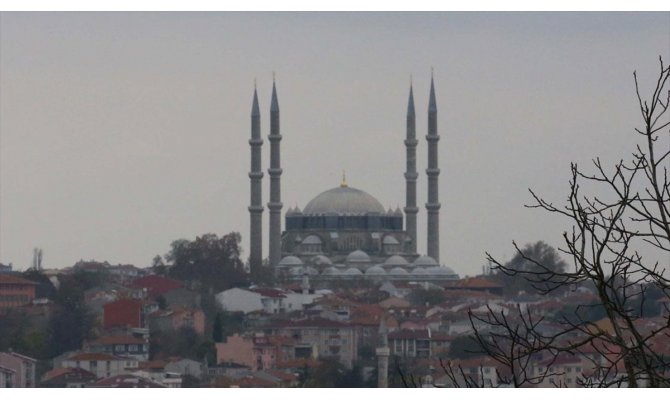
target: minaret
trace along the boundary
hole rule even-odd
[[[270,112],[270,134],[268,137],[270,144],[270,168],[267,170],[270,177],[270,200],[268,206],[270,215],[269,238],[269,265],[273,267],[278,264],[281,258],[281,208],[282,210],[280,178],[282,173],[280,162],[280,142],[282,138],[280,134],[280,116],[276,88],[273,75],[273,84],[271,105]]]
[[[378,365],[378,388],[388,388],[388,359],[390,354],[390,350],[388,346],[388,330],[385,323],[384,317],[382,315],[379,328],[380,346],[376,348],[376,353]]]
[[[406,182],[406,206],[403,208],[406,216],[406,230],[412,240],[410,249],[412,253],[416,253],[417,245],[417,222],[416,217],[419,210],[416,203],[416,184],[418,176],[416,169],[416,149],[418,142],[416,138],[416,126],[414,104],[412,83],[410,81],[410,88],[407,112],[406,140],[404,141],[406,148],[406,171],[404,175]]]
[[[439,262],[439,212],[441,205],[439,202],[438,183],[438,179],[440,172],[438,165],[438,142],[440,138],[437,132],[437,110],[432,72],[431,73],[431,83],[428,113],[428,134],[425,136],[428,143],[428,167],[426,171],[428,182],[428,202],[426,203],[427,215],[427,255]]]
[[[249,176],[251,183],[251,203],[248,209],[250,213],[250,252],[249,259],[250,271],[253,277],[257,275],[262,267],[262,215],[264,208],[262,204],[262,194],[261,183],[263,176],[261,165],[261,148],[264,140],[261,138],[260,115],[256,87],[254,87],[254,92],[251,116],[251,138],[249,142],[251,149],[251,169]]]

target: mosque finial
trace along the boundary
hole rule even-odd
[[[341,187],[348,187],[348,185],[346,181],[346,177],[345,170],[343,170],[342,173],[342,180],[340,186]]]

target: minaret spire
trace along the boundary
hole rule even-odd
[[[427,215],[427,255],[439,262],[439,212],[440,208],[438,182],[440,171],[438,167],[438,142],[440,138],[438,134],[437,121],[437,109],[434,86],[433,73],[431,68],[431,82],[428,111],[428,131],[426,138],[428,145],[428,167],[426,170],[428,181],[428,202],[426,203]]]
[[[270,160],[270,168],[267,170],[270,177],[270,199],[268,206],[270,216],[269,239],[269,261],[271,268],[278,264],[281,258],[281,212],[282,208],[281,197],[281,188],[280,179],[282,172],[280,161],[280,142],[282,138],[280,134],[280,116],[274,72],[273,73],[273,83],[270,113],[270,133],[268,137],[271,149]]]
[[[416,204],[416,184],[418,176],[416,169],[416,149],[418,142],[416,138],[416,124],[414,103],[412,78],[410,75],[410,87],[407,112],[406,138],[404,142],[406,147],[406,171],[404,175],[406,182],[406,204],[404,208],[406,219],[406,230],[412,241],[408,250],[412,253],[416,253],[417,231],[417,223],[416,216],[419,210]]]
[[[250,215],[250,228],[249,263],[250,269],[253,279],[257,279],[259,273],[262,266],[262,215],[264,208],[262,204],[262,190],[261,185],[263,174],[261,164],[261,148],[264,140],[261,138],[260,113],[255,79],[254,81],[254,91],[251,114],[251,137],[249,141],[251,152],[251,170],[249,174],[251,185],[250,189],[251,195],[251,202],[248,208]]]

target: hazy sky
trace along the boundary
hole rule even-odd
[[[221,234],[239,230],[248,253],[249,153],[250,115],[253,86],[257,77],[264,138],[268,134],[272,71],[276,71],[282,133],[282,199],[285,207],[304,206],[314,195],[338,185],[344,168],[350,186],[368,191],[386,207],[404,206],[405,121],[410,75],[413,75],[417,115],[418,154],[419,252],[426,253],[426,123],[430,70],[434,66],[439,132],[441,261],[462,275],[480,272],[486,250],[505,260],[513,255],[512,239],[522,244],[541,239],[558,246],[568,222],[522,205],[530,202],[529,187],[558,204],[567,198],[570,161],[586,165],[596,155],[610,163],[628,156],[636,139],[631,130],[640,123],[631,72],[636,69],[646,89],[657,76],[659,54],[670,63],[670,13],[216,13],[2,13],[0,26],[0,262],[28,268],[34,246],[44,249],[44,268],[68,267],[80,259],[149,265],[153,255],[166,253],[172,240],[213,232]],[[269,166],[269,146],[266,138],[263,148],[263,170]],[[263,203],[268,201],[269,179],[263,179]],[[267,231],[267,208],[264,214],[264,235]]]

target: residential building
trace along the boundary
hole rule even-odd
[[[32,388],[36,387],[36,368],[37,360],[15,352],[9,351],[11,352],[0,352],[0,365],[5,371],[4,375],[5,379],[12,378],[10,387],[21,388]],[[7,372],[7,370],[13,371],[13,374]],[[4,385],[7,386],[7,380]]]
[[[237,288],[232,288],[221,292],[216,295],[216,301],[224,310],[231,311],[239,311],[247,313],[255,311],[263,311],[269,314],[272,314],[302,310],[304,306],[310,304],[316,299],[323,295],[319,293],[295,293],[295,292],[271,288],[251,288],[247,289]]]
[[[86,351],[102,353],[123,357],[128,357],[140,361],[145,361],[149,359],[149,339],[125,335],[111,335],[101,337],[91,342],[86,343],[84,347]]]
[[[109,329],[115,327],[146,328],[146,314],[155,311],[159,307],[154,303],[149,303],[139,299],[127,298],[117,300],[108,303],[103,306],[103,325],[104,329]]]
[[[429,358],[431,355],[431,348],[430,344],[431,340],[431,331],[428,329],[420,329],[416,330],[402,329],[388,333],[388,344],[392,354],[390,355],[404,357]]]
[[[298,320],[285,320],[272,322],[263,328],[266,335],[277,336],[284,336],[292,338],[295,344],[295,358],[323,357],[336,359],[346,366],[350,368],[357,359],[358,338],[355,326],[349,323],[317,318]]]
[[[198,378],[202,378],[204,371],[204,367],[203,363],[195,361],[190,359],[182,358],[176,359],[170,359],[168,363],[165,366],[164,370],[167,372],[175,373],[179,374],[183,376],[188,375]]]
[[[83,388],[94,381],[99,380],[95,373],[86,370],[81,368],[55,368],[45,374],[40,383],[40,387],[45,388]]]
[[[12,369],[6,367],[0,366],[0,388],[10,388],[13,386],[14,378],[16,371]]]
[[[13,274],[2,273],[0,276],[0,309],[7,308],[12,308],[30,304],[36,298],[35,291],[36,287],[38,284]]]
[[[101,379],[87,386],[91,388],[163,388],[166,387],[147,378],[129,374],[123,374]]]
[[[202,310],[198,309],[182,307],[176,309],[160,310],[156,311],[150,315],[148,317],[152,331],[155,329],[162,331],[175,331],[184,328],[190,328],[200,335],[203,335],[205,331],[205,316]]]
[[[155,298],[159,296],[164,295],[172,290],[174,290],[182,287],[182,283],[176,280],[157,275],[150,275],[142,277],[133,280],[130,286],[139,289],[146,289],[147,293],[150,298]]]
[[[94,374],[99,378],[103,378],[125,373],[138,368],[139,361],[133,358],[128,357],[124,357],[103,353],[86,352],[76,354],[69,357],[61,362],[61,367],[66,368],[79,368],[90,372]]]
[[[254,371],[275,369],[278,363],[287,361],[296,358],[296,343],[292,338],[283,336],[268,336],[260,334],[240,336],[236,334],[227,338],[225,343],[216,343],[218,362],[232,362],[248,366]],[[300,355],[301,346],[298,346],[298,355]]]

